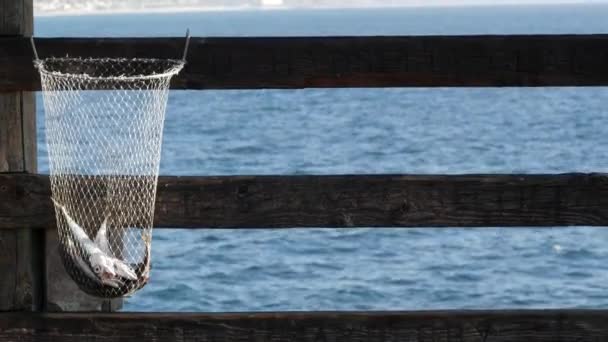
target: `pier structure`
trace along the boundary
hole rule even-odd
[[[28,38],[32,33],[32,0],[0,0],[0,275],[0,341],[372,341],[608,341],[608,310],[476,310],[359,312],[190,313],[119,313],[120,301],[108,302],[84,295],[69,279],[56,252],[57,240],[48,176],[37,173],[36,163],[35,91],[40,90],[40,79],[32,64],[32,53]],[[263,228],[282,229],[316,227],[339,228],[378,227],[472,227],[516,227],[608,226],[608,177],[602,173],[568,174],[365,175],[285,176],[162,176],[159,181],[155,220],[158,227],[188,229]],[[172,89],[281,89],[371,87],[501,87],[608,86],[608,35],[486,35],[482,36],[297,37],[192,38],[186,69],[172,82]],[[183,37],[171,38],[47,38],[35,40],[40,56],[133,57],[176,58],[183,45]]]

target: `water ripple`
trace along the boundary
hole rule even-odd
[[[170,93],[162,153],[161,174],[169,175],[441,173],[543,173],[608,171],[608,87],[577,88],[470,88],[175,91]],[[125,302],[126,311],[213,311],[407,309],[574,307],[608,308],[608,243],[608,230],[581,227],[557,229],[342,229],[198,231],[155,230],[150,284]],[[556,33],[608,33],[607,6],[544,6],[383,10],[289,11],[189,13],[172,15],[74,16],[36,19],[37,36],[143,36],[177,36],[188,26],[198,36],[255,35],[340,35]],[[42,106],[38,106],[40,172],[48,172]]]

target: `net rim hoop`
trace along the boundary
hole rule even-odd
[[[62,58],[52,57],[34,61],[35,66],[42,75],[54,77],[58,78],[75,79],[90,81],[119,81],[124,82],[166,78],[171,77],[179,73],[183,68],[186,62],[182,60],[174,59],[140,58],[74,58],[66,57]],[[45,62],[60,61],[67,62],[71,61],[86,62],[115,62],[119,63],[124,62],[168,62],[172,64],[165,72],[148,75],[124,76],[109,76],[105,77],[97,76],[90,76],[84,73],[68,73],[56,71],[50,71],[45,66]]]

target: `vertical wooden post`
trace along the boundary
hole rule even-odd
[[[0,273],[3,279],[0,283],[0,311],[32,311],[41,309],[42,297],[41,281],[42,277],[42,232],[33,231],[25,227],[15,231],[0,231]],[[35,98],[33,92],[0,92],[0,173],[31,172],[37,172],[36,157],[36,125]],[[33,32],[33,0],[0,0],[0,36],[31,36]]]
[[[64,269],[57,251],[57,230],[35,230],[24,228],[15,230],[0,230],[0,311],[35,311],[39,310],[60,311],[109,311],[119,308],[122,302],[118,300],[113,301],[101,300],[84,294],[69,277]],[[0,92],[0,173],[37,173],[37,151],[35,95],[33,92]],[[0,0],[0,36],[31,36],[33,32],[33,0]],[[0,189],[0,196],[19,196],[17,191],[9,189]]]

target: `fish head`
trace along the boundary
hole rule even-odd
[[[102,282],[102,283],[110,285],[114,280],[116,278],[116,274],[112,260],[106,256],[100,253],[95,253],[90,256],[89,260],[94,273]]]

